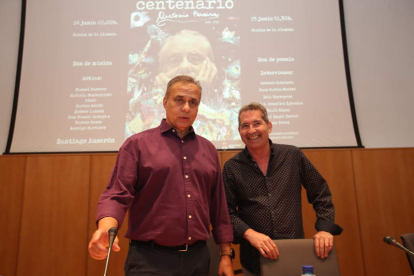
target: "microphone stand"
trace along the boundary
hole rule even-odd
[[[387,236],[383,238],[384,242],[390,245],[393,245],[398,248],[403,250],[404,251],[408,254],[414,255],[414,252],[411,251],[399,243],[393,238],[389,236]]]
[[[107,271],[109,263],[110,255],[112,250],[112,246],[114,241],[117,234],[117,228],[115,227],[111,227],[108,232],[109,238],[109,243],[108,254],[106,259],[106,263],[104,272],[104,276],[108,275],[107,274]]]

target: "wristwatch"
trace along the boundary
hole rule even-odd
[[[235,258],[235,252],[233,248],[232,248],[228,250],[221,250],[220,252],[220,256],[230,256],[232,260],[233,259]]]

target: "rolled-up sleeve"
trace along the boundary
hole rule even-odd
[[[132,203],[134,197],[136,181],[137,182],[138,152],[133,141],[127,140],[120,149],[117,157],[115,165],[105,191],[101,195],[98,204],[96,216],[96,224],[101,219],[105,217],[111,217],[117,220],[120,228],[122,226],[126,212]]]

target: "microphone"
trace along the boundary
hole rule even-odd
[[[383,239],[384,242],[390,245],[393,245],[400,249],[401,249],[410,254],[414,255],[414,252],[411,251],[399,243],[393,238],[389,236],[385,236]]]
[[[105,276],[107,275],[107,271],[110,257],[112,246],[114,241],[117,234],[118,229],[115,227],[111,227],[108,231],[109,239],[109,243],[108,254],[107,256],[105,268],[104,275]]]

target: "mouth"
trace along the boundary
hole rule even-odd
[[[255,136],[247,137],[248,140],[256,140],[260,138],[260,135]]]

